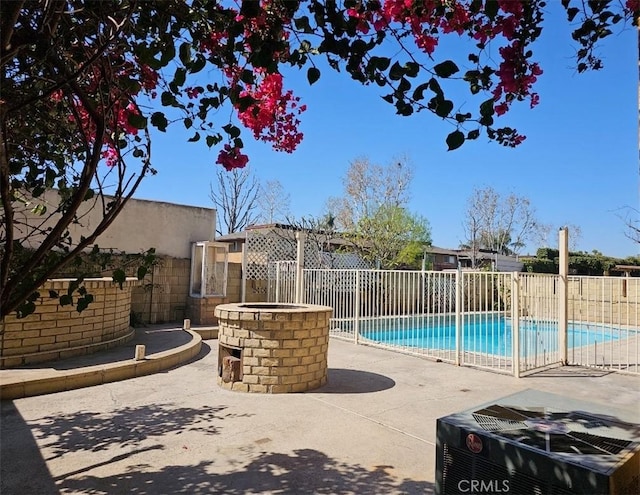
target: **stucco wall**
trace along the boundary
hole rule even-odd
[[[111,248],[129,253],[139,253],[153,247],[158,254],[179,258],[191,258],[191,242],[213,240],[215,236],[215,209],[183,205],[139,199],[131,199],[113,223],[98,239],[96,243],[103,249]],[[79,214],[81,225],[70,225],[69,231],[72,239],[78,239],[83,235],[92,232],[102,217],[99,200],[93,199],[83,203]],[[57,191],[49,190],[42,199],[34,200],[34,205],[40,201],[48,206],[49,211],[55,208],[59,201]],[[42,222],[42,217],[21,213],[21,221],[26,221],[32,224]],[[32,235],[29,239],[31,247],[37,247],[41,241],[38,236]],[[47,225],[53,225],[50,221]]]
[[[5,317],[0,323],[0,331],[4,330],[0,339],[0,367],[13,367],[91,353],[117,345],[133,337],[133,331],[129,326],[130,316],[131,290],[139,282],[135,280],[127,280],[122,289],[110,279],[88,279],[83,283],[87,291],[95,297],[89,307],[80,313],[71,305],[60,306],[57,299],[43,298],[38,302],[35,313],[19,320],[12,314]],[[64,294],[69,287],[70,280],[50,280],[39,289],[40,294],[47,294],[50,289]]]

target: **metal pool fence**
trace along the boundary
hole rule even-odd
[[[519,376],[551,366],[571,364],[639,373],[638,305],[640,298],[640,279],[611,277],[569,277],[564,287],[560,275],[522,273],[454,271],[450,272],[323,269],[302,269],[302,285],[297,299],[292,266],[275,270],[274,294],[279,302],[299,302],[331,306],[334,310],[330,328],[333,337],[428,357],[460,365],[472,366]]]
[[[640,279],[628,277],[581,277],[569,277],[568,284],[569,312],[570,326],[578,326],[589,330],[591,341],[587,342],[583,333],[570,334],[568,358],[569,363],[586,366],[640,374],[640,342],[639,338],[640,320]]]

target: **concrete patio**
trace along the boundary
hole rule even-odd
[[[171,494],[325,493],[329,494],[432,493],[435,475],[435,420],[440,417],[529,388],[541,390],[624,410],[625,416],[640,424],[640,377],[576,368],[559,368],[522,379],[456,366],[341,341],[330,340],[328,385],[303,394],[264,395],[225,391],[216,385],[217,340],[204,340],[199,354],[190,363],[151,375],[79,389],[19,399],[2,401],[0,494],[52,494],[59,493],[152,495]]]

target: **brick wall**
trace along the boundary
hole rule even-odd
[[[60,306],[57,299],[42,298],[37,305],[34,313],[19,320],[13,315],[7,315],[0,323],[0,367],[6,368],[86,354],[112,347],[132,338],[133,334],[130,325],[131,291],[140,282],[128,279],[121,290],[110,278],[85,280],[84,285],[88,292],[94,296],[94,300],[89,307],[80,313],[72,306]],[[51,289],[61,293],[66,292],[71,280],[51,280],[42,286],[40,292],[45,295]]]
[[[636,277],[582,277],[570,279],[568,288],[569,296],[569,320],[584,321],[597,323],[627,325],[637,327],[640,323],[640,279]]]
[[[188,297],[187,312],[187,317],[190,318],[192,324],[197,325],[217,325],[218,321],[214,313],[217,305],[236,302],[241,302],[242,265],[238,263],[229,263],[227,268],[228,272],[227,281],[227,297],[214,297],[198,298]]]
[[[242,378],[237,381],[226,381],[221,374],[217,377],[218,384],[225,389],[237,391],[265,393],[281,393],[300,392],[315,389],[325,384],[327,379],[327,356],[329,333],[329,324],[332,308],[324,306],[305,305],[279,308],[275,305],[266,304],[264,309],[242,307],[242,305],[230,304],[218,308],[216,312],[220,320],[219,333],[219,363],[223,361],[225,354],[232,354],[234,349],[241,350],[241,362]]]
[[[189,297],[190,259],[185,259],[165,257],[160,257],[158,264],[154,266],[152,271],[145,276],[140,286],[133,288],[131,310],[135,323],[151,323],[180,322],[186,317]]]

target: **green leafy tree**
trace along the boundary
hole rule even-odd
[[[424,248],[431,244],[431,235],[429,223],[426,219],[420,216],[411,214],[401,207],[394,205],[382,205],[369,217],[362,218],[358,223],[355,229],[348,237],[354,245],[362,258],[383,269],[408,268],[418,268],[423,256]]]
[[[306,107],[284,84],[284,67],[305,70],[309,84],[315,84],[325,66],[344,72],[360,84],[377,84],[398,114],[427,113],[453,126],[444,140],[449,151],[481,136],[505,146],[517,146],[525,137],[514,128],[497,121],[520,101],[536,106],[535,83],[541,71],[530,46],[542,33],[545,1],[522,2],[506,0],[439,0],[424,3],[399,0],[369,1],[267,1],[218,2],[199,0],[117,0],[106,2],[75,0],[20,0],[0,3],[0,213],[3,225],[0,235],[0,317],[37,298],[37,287],[92,245],[117,217],[145,177],[155,172],[152,165],[151,129],[162,133],[178,126],[193,132],[188,141],[219,147],[216,163],[229,170],[246,166],[241,128],[280,151],[292,152],[303,138],[297,124]],[[638,2],[606,0],[591,2],[563,0],[577,46],[577,70],[600,69],[597,44],[623,22],[637,23]],[[437,56],[439,39],[458,36],[469,51],[457,61]],[[99,209],[103,219],[81,236],[70,237],[69,226],[81,222],[82,212],[89,208]],[[467,89],[465,110],[448,96],[456,85]]]
[[[343,196],[330,198],[327,206],[334,216],[339,229],[346,231],[353,230],[362,219],[371,217],[381,206],[404,206],[408,201],[410,196],[409,191],[413,176],[413,169],[408,158],[404,157],[392,161],[386,165],[371,162],[368,157],[359,157],[352,161],[343,180],[344,192]]]

